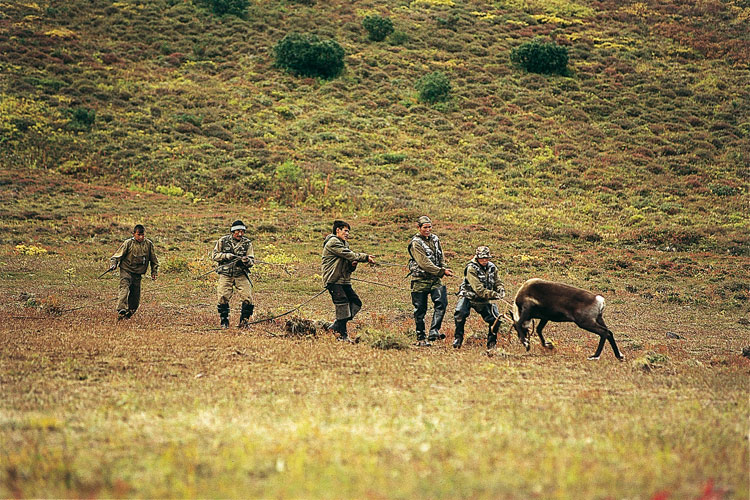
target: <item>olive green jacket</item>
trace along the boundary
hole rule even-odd
[[[330,233],[324,241],[322,256],[321,272],[324,286],[331,284],[351,284],[351,274],[356,268],[356,262],[368,262],[368,254],[353,252],[349,247],[347,242]]]
[[[154,246],[151,240],[147,239],[140,243],[131,237],[123,242],[116,253],[111,258],[111,264],[115,266],[119,265],[122,270],[132,273],[141,275],[146,273],[150,262],[151,267],[151,274],[158,274],[159,262],[154,250]]]
[[[488,262],[487,266],[481,266],[475,256],[466,266],[464,270],[464,279],[459,290],[459,296],[467,298],[473,303],[484,303],[494,299],[501,299],[505,296],[504,283],[500,280],[497,267],[491,262]]]
[[[218,240],[211,254],[212,260],[218,263],[217,273],[223,275],[233,277],[245,276],[249,268],[254,265],[254,253],[252,244],[250,240],[243,236],[239,241],[235,240],[231,234],[227,234]],[[246,256],[251,258],[246,265],[238,261],[233,263],[237,259]]]
[[[410,257],[409,264],[409,272],[412,277],[411,284],[411,288],[412,292],[428,292],[442,286],[441,278],[445,275],[445,261],[439,239],[435,234],[431,234],[429,238],[424,238],[419,233],[414,235],[407,248]]]

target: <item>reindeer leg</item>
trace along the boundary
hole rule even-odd
[[[617,359],[623,362],[624,357],[619,350],[615,341],[613,333],[609,330],[600,314],[596,319],[597,323],[606,329],[607,333],[607,339],[609,342]]]
[[[552,344],[547,342],[544,337],[542,331],[548,322],[548,320],[546,319],[541,319],[539,324],[536,328],[536,331],[540,339],[542,346],[548,349],[553,349],[553,345]]]
[[[600,356],[606,341],[612,337],[612,333],[605,327],[599,324],[598,320],[596,321],[587,320],[585,323],[576,322],[577,326],[585,330],[595,333],[600,336],[598,347],[593,355],[588,358],[590,360],[598,360]]]
[[[600,338],[599,343],[595,352],[593,355],[587,358],[589,360],[598,360],[601,354],[604,344],[606,340],[605,336],[601,335],[600,334]]]

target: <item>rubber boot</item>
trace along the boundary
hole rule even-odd
[[[337,338],[338,341],[347,342],[352,343],[352,340],[348,338],[347,328],[347,324],[348,320],[337,320],[335,324],[335,330],[340,334]]]
[[[452,346],[456,349],[460,348],[462,346],[464,338],[463,334],[454,334],[454,340]]]
[[[220,325],[221,329],[227,329],[229,326],[229,304],[218,304],[217,308],[220,318]]]
[[[431,346],[431,343],[426,339],[425,332],[423,331],[417,331],[417,345],[420,346]]]
[[[496,331],[495,333],[491,327],[489,330],[487,342],[487,346],[486,346],[488,350],[491,349],[495,347],[497,342],[497,336]]]
[[[434,342],[438,340],[442,340],[446,338],[445,334],[442,333],[436,330],[431,330],[430,332],[427,340],[431,342]]]
[[[238,328],[247,328],[248,326],[249,320],[252,316],[254,309],[254,305],[250,303],[244,302],[243,301],[242,306],[240,319],[238,324]]]

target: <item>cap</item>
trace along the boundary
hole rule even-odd
[[[421,226],[425,224],[432,224],[432,223],[431,219],[427,216],[420,216],[417,221],[418,225]]]
[[[243,222],[241,220],[237,220],[232,223],[230,231],[235,232],[233,231],[240,230],[245,230],[247,229]]]
[[[492,258],[492,256],[490,250],[488,246],[478,246],[476,250],[476,257],[479,258]]]

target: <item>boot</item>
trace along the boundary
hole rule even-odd
[[[417,345],[420,346],[431,346],[431,344],[426,338],[424,331],[417,331]]]
[[[464,338],[463,334],[454,334],[453,348],[457,349],[461,347],[463,343]]]
[[[436,330],[431,330],[428,337],[428,341],[433,342],[437,341],[438,340],[442,340],[446,338],[446,335]]]
[[[129,318],[127,310],[119,310],[118,313],[117,321],[120,321]]]
[[[486,346],[488,350],[493,348],[496,346],[497,340],[497,334],[491,329],[490,328],[488,335],[487,344]]]
[[[249,320],[252,316],[254,309],[254,305],[243,301],[242,306],[240,319],[238,324],[238,328],[244,328],[248,327]]]
[[[229,304],[217,304],[217,310],[219,314],[220,318],[220,325],[221,329],[227,329],[229,326]]]
[[[348,336],[347,329],[347,320],[336,320],[333,325],[332,329],[339,334],[336,338],[338,341],[351,342]]]

